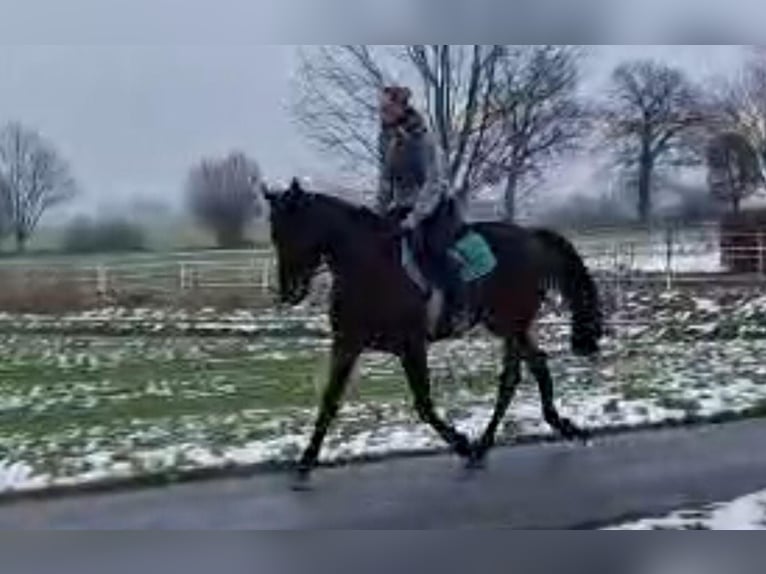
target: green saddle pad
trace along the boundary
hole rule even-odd
[[[458,258],[461,262],[461,273],[462,277],[465,282],[471,282],[483,278],[493,271],[497,265],[497,260],[491,248],[483,236],[474,231],[470,231],[461,237],[451,249],[452,254]]]

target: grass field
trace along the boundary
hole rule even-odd
[[[194,329],[157,330],[162,318],[156,312],[131,323],[128,330],[97,334],[98,315],[84,316],[85,323],[56,322],[53,331],[40,324],[32,330],[20,328],[30,317],[0,323],[0,490],[38,488],[156,472],[175,473],[188,469],[295,459],[306,442],[315,414],[314,406],[325,379],[328,339],[322,335],[322,321],[313,326],[308,316],[279,321],[276,313],[260,324],[246,315],[228,317],[228,326],[199,321]],[[568,327],[553,325],[543,329],[543,339],[552,354],[552,366],[561,412],[589,428],[631,425],[761,408],[766,404],[766,366],[760,361],[766,349],[761,322],[766,313],[766,301],[756,293],[701,297],[680,293],[658,294],[634,293],[624,307],[636,317],[653,316],[653,328],[630,326],[613,331],[605,342],[603,358],[595,368],[564,351]],[[400,369],[386,355],[367,355],[349,392],[347,404],[326,445],[325,459],[443,446],[438,438],[416,419]],[[446,416],[474,436],[484,427],[493,403],[499,348],[481,335],[434,347],[431,358],[437,400]],[[534,384],[527,378],[502,431],[507,438],[548,432],[539,415],[539,402]],[[111,315],[110,326],[130,316]]]

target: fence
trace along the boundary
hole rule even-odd
[[[77,309],[108,305],[133,307],[146,306],[248,307],[269,305],[274,279],[275,262],[271,252],[265,251],[248,251],[208,252],[196,254],[170,254],[159,257],[130,257],[105,259],[85,258],[81,259],[9,260],[0,264],[0,307],[10,310],[59,310],[69,307]]]
[[[590,268],[600,272],[633,280],[659,280],[671,288],[675,283],[685,283],[697,281],[709,281],[712,277],[721,282],[752,282],[766,279],[766,236],[762,232],[728,234],[723,237],[717,226],[698,226],[694,227],[669,227],[629,232],[615,232],[573,237]]]
[[[272,252],[267,250],[167,254],[102,258],[60,258],[0,261],[0,309],[21,311],[75,309],[107,305],[133,307],[142,306],[183,306],[235,308],[267,306],[272,303],[276,266]],[[716,227],[702,226],[690,228],[661,228],[650,230],[610,229],[596,232],[568,234],[584,257],[588,266],[597,273],[603,282],[652,281],[671,288],[675,284],[710,280],[713,273],[716,281],[749,282],[766,280],[766,242],[763,237],[727,252],[755,258],[759,262],[756,272],[746,275],[726,273],[720,247],[721,237]],[[316,295],[320,299],[324,293],[321,289]]]

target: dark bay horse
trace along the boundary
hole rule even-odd
[[[481,462],[494,443],[496,433],[520,380],[520,363],[525,360],[538,383],[544,420],[567,439],[585,439],[586,433],[558,413],[554,403],[552,382],[545,353],[536,346],[529,332],[549,288],[561,292],[572,313],[572,351],[581,356],[596,355],[602,331],[602,317],[596,286],[578,253],[566,239],[548,230],[529,230],[510,224],[483,223],[470,226],[484,237],[495,254],[497,265],[492,273],[471,286],[476,309],[476,321],[505,342],[503,366],[494,412],[482,437],[474,444],[438,415],[432,401],[427,360],[428,333],[426,323],[426,302],[422,292],[403,269],[397,226],[370,211],[329,196],[306,192],[295,179],[288,190],[277,194],[263,190],[271,208],[272,239],[277,252],[280,297],[286,304],[298,304],[307,296],[312,278],[325,262],[333,275],[330,316],[333,335],[331,370],[311,440],[298,464],[299,479],[306,480],[315,466],[328,428],[339,410],[343,392],[356,361],[364,350],[388,351],[399,358],[404,369],[418,415],[442,437],[456,453],[475,465]]]

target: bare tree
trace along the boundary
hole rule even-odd
[[[361,171],[362,175],[372,176],[380,159],[377,144],[379,90],[387,83],[407,83],[414,89],[418,107],[425,111],[430,126],[448,162],[449,180],[463,200],[482,183],[484,138],[489,124],[495,120],[491,105],[498,63],[505,49],[497,45],[400,45],[396,46],[332,45],[315,47],[304,51],[298,78],[298,98],[294,107],[295,117],[309,139],[331,158]]]
[[[299,98],[295,107],[296,118],[309,138],[331,156],[371,174],[379,162],[376,133],[378,128],[377,107],[380,88],[394,78],[415,88],[418,107],[424,111],[438,143],[448,161],[449,179],[459,198],[465,201],[474,190],[503,181],[506,189],[506,213],[513,219],[520,182],[529,182],[531,175],[540,176],[548,162],[572,147],[586,129],[584,110],[576,98],[579,59],[577,50],[567,46],[443,45],[405,45],[382,47],[361,45],[319,46],[305,52],[299,78]]]
[[[763,175],[760,168],[757,154],[743,134],[732,132],[727,132],[714,137],[710,142],[707,155],[708,175],[708,181],[711,192],[715,198],[730,205],[733,213],[737,214],[740,209],[741,202],[754,193],[763,182]]]
[[[663,165],[677,165],[697,157],[687,153],[690,148],[686,136],[706,120],[699,92],[680,70],[663,64],[646,60],[625,63],[617,67],[613,73],[610,100],[604,114],[605,120],[604,132],[609,142],[617,146],[617,158],[620,166],[634,174],[637,196],[638,215],[642,222],[647,222],[651,216],[652,206],[653,179],[657,168]]]
[[[259,215],[261,204],[257,196],[255,183],[261,179],[260,171],[256,163],[241,152],[234,152],[222,159],[205,159],[191,169],[187,183],[187,192],[190,210],[200,223],[215,235],[218,246],[224,248],[237,248],[246,245],[245,234],[248,224]]]
[[[4,176],[0,171],[0,242],[4,240],[11,232],[10,219],[11,210],[9,204],[10,194],[7,181],[6,181]]]
[[[711,90],[710,107],[713,119],[710,127],[717,134],[728,132],[740,134],[756,153],[760,169],[766,176],[766,52],[762,50],[755,50],[739,74],[732,79],[719,79]]]
[[[543,177],[545,168],[565,153],[573,150],[589,130],[588,112],[578,96],[579,67],[580,51],[570,46],[516,46],[506,48],[503,57],[498,64],[497,86],[492,95],[494,121],[488,127],[489,135],[481,141],[480,155],[484,160],[481,180],[504,181],[504,198],[506,219],[514,220],[522,189],[527,193],[534,188],[533,184]]]
[[[15,238],[18,252],[24,251],[27,241],[36,229],[43,214],[52,207],[75,196],[76,188],[67,163],[58,154],[54,147],[36,132],[25,127],[18,123],[10,123],[0,130],[0,180],[4,181],[0,188],[3,210],[6,214],[7,225]]]

